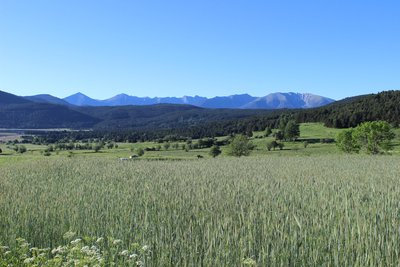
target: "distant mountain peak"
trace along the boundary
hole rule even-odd
[[[100,101],[91,98],[80,92],[77,93],[63,99],[64,100],[69,103],[73,105],[80,106],[99,106],[98,103]]]
[[[328,98],[307,93],[301,94],[303,93],[290,92],[286,93],[280,92],[269,94],[263,97],[255,97],[246,93],[227,96],[218,96],[211,98],[202,97],[197,95],[193,96],[173,97],[142,97],[132,96],[122,93],[110,98],[103,100],[95,100],[79,92],[64,99],[66,101],[71,104],[79,106],[110,106],[133,105],[148,105],[164,103],[165,104],[185,104],[208,108],[212,108],[255,109],[299,108],[307,108],[320,106],[328,104],[334,101],[334,100]]]
[[[279,92],[269,94],[263,97],[258,98],[255,100],[243,106],[242,108],[255,109],[268,109],[291,108],[308,108],[317,107],[329,104],[335,101],[335,100],[328,98],[308,93],[299,93],[291,92],[285,93]]]

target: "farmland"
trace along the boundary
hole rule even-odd
[[[399,265],[398,249],[399,245],[398,196],[400,189],[398,178],[399,166],[397,157],[342,156],[329,156],[305,157],[234,158],[208,159],[200,161],[156,162],[141,161],[119,162],[104,158],[88,158],[84,161],[74,158],[58,159],[44,158],[31,162],[18,162],[11,166],[2,166],[0,209],[1,241],[12,245],[15,237],[22,236],[38,247],[51,247],[61,242],[63,233],[71,229],[82,235],[96,236],[107,235],[121,238],[125,244],[136,242],[150,246],[152,254],[149,266],[239,266],[244,259],[251,258],[260,266],[275,265],[291,266],[306,265],[356,265],[360,266]]]
[[[400,225],[398,196],[400,192],[398,146],[393,150],[391,156],[346,155],[338,151],[333,144],[311,144],[305,149],[301,143],[288,143],[282,151],[267,151],[263,146],[270,138],[256,138],[262,132],[254,134],[253,142],[258,146],[249,157],[236,158],[225,155],[225,146],[221,157],[211,158],[205,148],[187,152],[182,150],[150,151],[138,160],[120,161],[118,157],[129,156],[131,144],[119,144],[117,149],[105,149],[97,153],[90,151],[79,151],[70,156],[65,150],[45,158],[40,152],[45,146],[27,145],[28,152],[20,155],[2,145],[4,152],[0,159],[0,243],[14,247],[16,237],[23,237],[33,246],[41,248],[53,248],[64,242],[63,234],[72,230],[81,238],[107,236],[121,239],[122,247],[131,248],[133,243],[148,246],[150,252],[146,266],[357,266],[399,266]],[[330,138],[336,134],[315,124],[301,125],[304,137]],[[135,147],[156,145],[151,143],[136,143]],[[125,256],[121,254],[114,260],[122,262]],[[203,159],[196,159],[197,154],[205,155]]]

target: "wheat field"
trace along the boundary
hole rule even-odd
[[[15,245],[15,238],[23,237],[35,247],[54,247],[62,241],[64,233],[71,230],[82,236],[111,236],[121,239],[126,246],[136,242],[147,245],[151,252],[147,266],[239,266],[243,265],[266,266],[398,266],[400,262],[400,158],[391,156],[325,155],[327,156],[222,158],[179,161],[149,161],[141,160],[122,162],[114,159],[74,157],[70,158],[41,158],[28,162],[17,162],[0,167],[0,244]]]

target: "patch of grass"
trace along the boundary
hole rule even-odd
[[[303,123],[301,124],[300,125],[300,138],[306,139],[309,138],[336,138],[336,135],[341,131],[343,131],[341,129],[331,128],[326,127],[321,123]]]

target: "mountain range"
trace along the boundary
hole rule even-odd
[[[285,93],[277,93],[248,102],[252,97],[248,95],[238,95],[227,97],[217,97],[209,99],[201,105],[230,107],[240,105],[241,109],[235,108],[207,108],[196,106],[186,97],[186,101],[193,104],[151,104],[150,100],[141,105],[104,106],[82,106],[74,105],[63,99],[59,99],[49,95],[39,95],[27,97],[23,97],[0,91],[0,128],[14,128],[29,129],[58,128],[112,130],[125,129],[145,131],[147,135],[160,130],[170,134],[181,134],[198,138],[202,136],[218,136],[247,131],[247,129],[262,130],[267,126],[276,128],[281,114],[292,114],[297,122],[323,122],[326,126],[341,128],[353,127],[364,121],[385,120],[396,126],[400,126],[400,91],[386,91],[376,94],[356,96],[337,101],[317,108],[282,108],[285,107],[311,107],[313,103],[325,101],[322,97],[311,96],[307,94]],[[88,103],[85,95],[79,95],[82,103]],[[273,106],[278,109],[263,109]],[[178,101],[174,98],[167,101]],[[95,99],[93,103],[98,103]]]
[[[173,104],[183,104],[196,106],[206,108],[221,108],[244,109],[270,109],[293,108],[310,108],[323,106],[336,101],[326,97],[305,93],[291,93],[272,93],[262,97],[255,97],[248,94],[240,94],[228,96],[221,96],[209,98],[199,96],[169,97],[142,97],[132,96],[125,94],[119,94],[111,98],[103,100],[97,100],[89,97],[81,93],[77,93],[62,99],[57,98],[50,95],[38,95],[25,97],[26,99],[37,102],[42,102],[47,103],[80,106],[113,106],[136,105]]]

